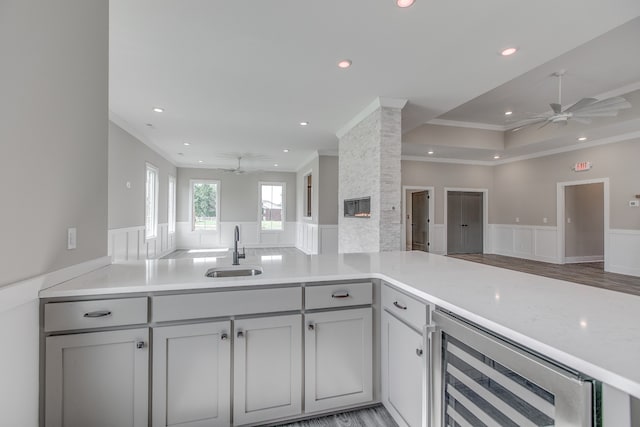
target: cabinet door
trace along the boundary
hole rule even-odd
[[[382,387],[383,403],[393,417],[400,426],[418,427],[423,426],[422,413],[423,404],[426,404],[426,398],[423,394],[423,377],[426,367],[422,335],[385,311],[382,317],[382,335],[381,339],[382,347]]]
[[[46,341],[45,409],[45,427],[148,427],[148,328],[141,329],[102,332],[48,337]]]
[[[157,427],[178,426],[185,427],[213,427],[230,425],[230,366],[230,321],[153,328],[154,341],[152,389],[153,403],[152,426]]]
[[[235,320],[234,352],[234,424],[239,425],[266,421],[301,414],[302,364],[302,349],[301,314],[293,315]]]
[[[305,407],[307,412],[314,412],[372,401],[372,308],[367,308],[307,314],[305,318]]]

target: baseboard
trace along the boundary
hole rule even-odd
[[[583,263],[596,262],[603,262],[604,260],[604,255],[593,255],[591,256],[585,256],[569,257],[565,257],[564,260],[565,264]]]
[[[110,256],[105,256],[67,267],[48,273],[1,287],[0,288],[0,313],[11,309],[37,299],[40,291],[103,267],[110,265]]]

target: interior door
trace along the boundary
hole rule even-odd
[[[429,198],[428,191],[412,192],[412,250],[428,251],[428,225],[429,221],[428,214],[428,208]]]
[[[483,253],[483,192],[465,192],[451,191],[447,193],[447,253],[452,254],[475,253]]]

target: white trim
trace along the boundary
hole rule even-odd
[[[160,176],[159,168],[149,162],[145,162],[145,237],[144,235],[145,240],[149,240],[157,238],[158,234],[158,222],[159,214],[158,210],[159,204],[159,193],[160,181],[159,174]],[[153,234],[147,233],[148,226],[147,221],[148,216],[146,198],[149,185],[148,179],[149,171],[153,172],[154,176],[154,186],[153,215],[152,224]]]
[[[285,231],[286,217],[286,182],[266,181],[259,181],[258,184],[258,233],[282,233]],[[272,186],[282,186],[282,209],[281,218],[282,228],[277,230],[268,230],[262,229],[262,205],[261,207],[262,197],[261,191],[263,185]]]
[[[606,92],[598,94],[594,98],[601,100],[613,97],[625,95],[640,89],[640,81]]]
[[[441,163],[462,164],[469,165],[492,166],[496,166],[496,162],[477,160],[451,159],[452,158],[438,158],[430,156],[422,156],[406,155],[402,155],[400,160],[409,161],[430,162],[437,163]]]
[[[323,150],[318,150],[317,152],[319,156],[324,156],[337,157],[340,155],[339,154],[338,150],[337,150],[321,149]]]
[[[375,111],[383,107],[402,109],[407,104],[407,99],[382,97],[378,97],[368,105],[344,125],[336,131],[336,135],[339,139],[341,138],[352,129]]]
[[[313,183],[318,178],[317,175],[314,181],[313,174],[313,169],[311,168],[306,172],[302,173],[302,218],[306,221],[312,221],[313,219]],[[307,198],[307,186],[306,179],[309,175],[312,178],[311,193]],[[306,215],[307,211],[307,205],[311,202],[311,215],[309,216]]]
[[[467,188],[445,187],[444,188],[444,253],[448,255],[448,242],[447,205],[448,192],[472,192],[483,193],[483,253],[486,253],[489,249],[489,232],[488,211],[489,203],[488,199],[489,195],[489,190],[485,188]]]
[[[524,259],[528,259],[556,264],[560,263],[557,256],[557,227],[553,226],[530,225],[514,224],[490,224],[489,229],[490,229],[491,249],[484,252]]]
[[[499,131],[504,132],[507,128],[501,125],[496,125],[484,123],[472,122],[461,121],[441,119],[436,118],[429,121],[424,124],[466,128],[479,129],[484,130]]]
[[[557,198],[556,202],[557,210],[557,248],[557,256],[560,264],[566,263],[565,250],[565,187],[570,186],[591,184],[598,183],[602,183],[604,192],[604,253],[605,271],[610,271],[610,247],[609,243],[610,221],[610,194],[609,177],[563,182],[557,182]]]
[[[295,172],[300,174],[302,170],[306,168],[307,164],[312,162],[314,160],[319,157],[319,153],[318,151],[314,151],[311,156],[309,156],[305,161],[301,162],[301,166],[296,169]]]
[[[141,142],[172,165],[177,167],[178,165],[167,152],[162,149],[142,134],[131,124],[124,119],[113,112],[114,111],[109,110],[109,120]]]
[[[220,229],[220,211],[221,189],[221,184],[220,180],[204,179],[198,179],[194,178],[189,180],[189,218],[190,228],[192,232],[213,233],[219,233]],[[193,184],[216,184],[216,230],[195,230],[194,227],[193,195],[193,194]]]
[[[175,234],[176,230],[177,201],[177,181],[176,176],[169,174],[168,177],[168,189],[167,187],[168,197],[167,206],[168,210],[167,214],[168,226],[168,234]],[[173,185],[173,199],[171,196],[171,192],[170,192],[172,183]]]
[[[46,289],[61,283],[106,266],[110,264],[110,258],[106,256],[87,261],[34,277],[16,282],[0,287],[0,313],[2,313],[24,304],[38,299],[39,291]]]
[[[407,210],[407,205],[406,194],[407,190],[427,191],[429,196],[428,211],[429,222],[428,227],[429,244],[427,247],[427,252],[431,252],[430,243],[432,239],[432,226],[436,216],[434,215],[435,209],[434,205],[435,203],[435,191],[433,186],[414,186],[402,185],[402,222],[401,245],[401,250],[405,252],[407,245],[406,237],[407,233],[407,226],[406,219],[408,213]]]
[[[604,257],[600,255],[594,255],[590,256],[583,256],[569,257],[565,257],[564,260],[565,264],[590,263],[588,262],[600,262],[604,261]]]

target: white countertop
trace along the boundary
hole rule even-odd
[[[549,357],[632,395],[640,399],[640,297],[421,252],[382,253],[307,256],[286,254],[249,258],[240,262],[246,266],[262,265],[264,273],[254,277],[220,278],[204,278],[207,268],[230,265],[230,258],[158,260],[127,264],[115,264],[39,292],[41,298],[70,297],[195,289],[214,289],[261,285],[369,278],[379,278]]]

